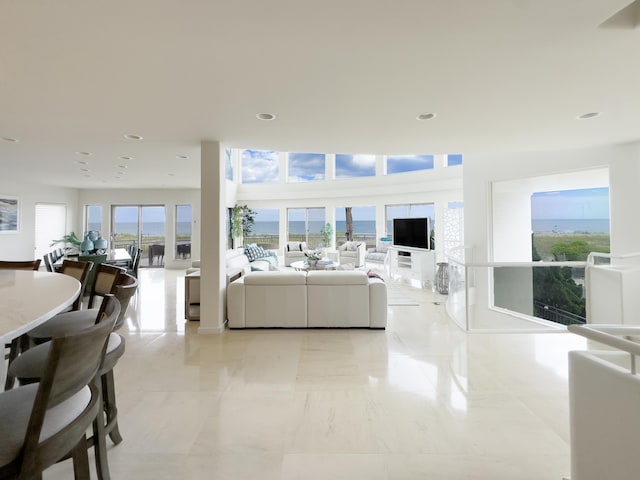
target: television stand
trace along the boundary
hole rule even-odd
[[[389,254],[389,274],[391,278],[399,278],[405,280],[412,280],[420,282],[422,288],[433,288],[435,284],[435,251],[431,250],[413,249],[406,247],[391,246],[388,250]]]

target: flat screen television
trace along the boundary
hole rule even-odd
[[[393,219],[393,246],[406,247],[429,250],[430,248],[430,238],[429,217],[424,218],[397,218]]]

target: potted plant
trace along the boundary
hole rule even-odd
[[[322,244],[325,248],[329,249],[331,246],[333,242],[333,228],[331,224],[330,223],[326,223],[324,227],[320,230],[320,232],[322,239]]]
[[[254,217],[256,212],[251,209],[246,205],[240,205],[236,204],[231,210],[231,231],[234,241],[234,247],[237,248],[242,245],[244,236],[250,234],[253,225],[255,221]]]
[[[81,241],[76,235],[73,231],[68,234],[63,236],[61,239],[53,240],[49,246],[52,247],[56,245],[61,243],[65,245],[66,253],[72,253],[72,249],[75,249],[76,253],[80,251]],[[71,247],[66,246],[71,244]]]
[[[304,252],[304,254],[307,260],[308,265],[311,267],[315,267],[318,261],[322,259],[323,255],[321,251],[317,250],[308,250]]]

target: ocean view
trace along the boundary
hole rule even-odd
[[[165,222],[147,222],[143,224],[143,235],[152,236],[165,236]],[[136,235],[138,231],[138,222],[120,222],[116,224],[114,233],[119,234],[127,234]],[[191,235],[191,222],[178,222],[177,227],[177,235]],[[88,227],[92,230],[101,231],[100,224],[90,223]]]
[[[610,233],[609,219],[532,219],[532,231],[535,233]]]

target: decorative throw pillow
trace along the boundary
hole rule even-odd
[[[263,248],[258,246],[255,244],[245,245],[244,250],[245,254],[250,262],[262,257],[265,256]]]
[[[347,250],[352,251],[357,251],[358,247],[358,243],[354,242],[348,242],[347,249]]]

